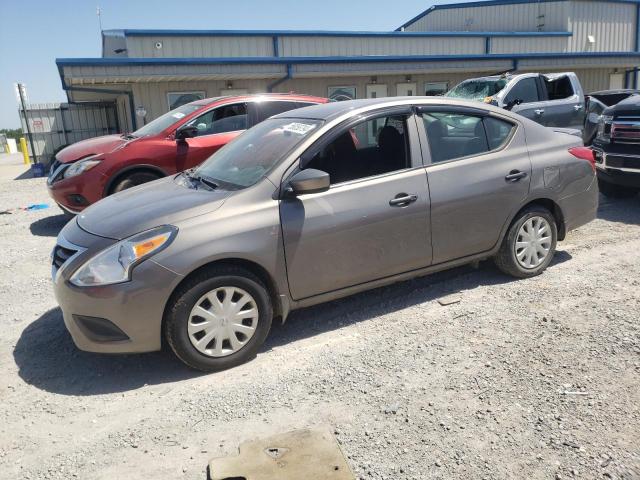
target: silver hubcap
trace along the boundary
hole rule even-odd
[[[189,338],[194,347],[202,354],[213,357],[222,357],[230,355],[243,348],[255,333],[257,327],[259,315],[257,304],[252,296],[244,290],[236,287],[219,287],[202,296],[196,303],[189,316],[188,327]]]
[[[552,238],[551,228],[547,220],[542,217],[537,216],[529,219],[523,224],[518,232],[515,245],[515,255],[517,260],[521,266],[527,269],[532,269],[537,267],[543,263],[548,256],[551,248]]]

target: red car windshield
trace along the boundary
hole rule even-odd
[[[202,108],[202,105],[190,104],[185,104],[157,118],[131,134],[136,137],[141,137],[157,135],[186,116]]]

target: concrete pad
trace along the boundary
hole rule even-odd
[[[351,480],[355,479],[335,438],[329,428],[297,430],[260,439],[247,441],[241,444],[237,456],[212,459],[209,464],[210,480],[240,479],[245,480],[299,480],[305,478],[317,480]]]

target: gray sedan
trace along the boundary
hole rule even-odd
[[[67,327],[79,349],[96,352],[125,353],[159,350],[164,339],[182,361],[199,370],[212,371],[236,366],[254,356],[267,336],[274,318],[283,321],[292,310],[489,257],[506,273],[523,279],[542,273],[552,261],[557,241],[563,240],[567,232],[596,218],[598,195],[592,151],[581,146],[578,138],[551,130],[506,110],[451,99],[410,97],[342,102],[300,109],[276,116],[247,131],[197,168],[116,194],[90,207],[62,230],[52,256],[55,293]]]

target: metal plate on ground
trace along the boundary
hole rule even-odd
[[[315,480],[351,480],[355,479],[334,436],[328,428],[297,430],[260,439],[247,441],[241,444],[237,456],[212,459],[209,464],[209,475],[211,480],[298,480],[311,477]]]

